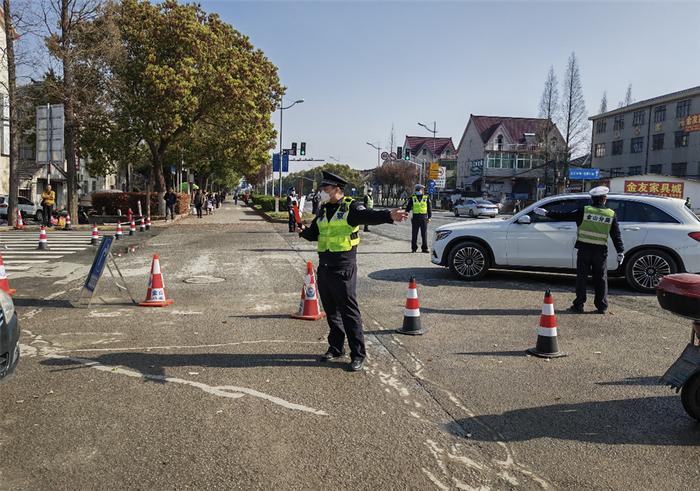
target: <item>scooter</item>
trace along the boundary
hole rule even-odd
[[[690,342],[675,362],[666,372],[661,379],[662,382],[681,392],[681,401],[686,412],[695,419],[700,421],[700,274],[693,274],[684,273],[664,276],[657,287],[657,298],[662,308],[684,317],[691,319],[693,325]]]

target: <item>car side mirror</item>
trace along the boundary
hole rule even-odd
[[[517,223],[520,224],[531,224],[531,218],[530,216],[526,214],[518,218]]]

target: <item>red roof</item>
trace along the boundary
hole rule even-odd
[[[420,149],[424,147],[431,151],[432,155],[440,155],[446,150],[450,153],[456,153],[456,150],[452,141],[451,137],[438,137],[434,138],[431,136],[426,137],[422,136],[406,136],[406,146],[410,149],[413,154],[418,153]]]
[[[487,143],[498,127],[502,124],[514,143],[525,143],[524,133],[539,133],[543,127],[547,122],[547,118],[528,118],[488,116],[471,115],[471,119],[480,135],[483,143]]]

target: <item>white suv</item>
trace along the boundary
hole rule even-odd
[[[575,272],[577,227],[575,222],[564,222],[536,215],[533,210],[537,207],[560,212],[572,211],[590,203],[589,194],[571,194],[545,198],[509,218],[452,223],[440,227],[436,230],[431,257],[432,263],[449,267],[456,276],[467,281],[481,279],[490,268],[521,270]],[[700,219],[684,206],[684,200],[652,196],[621,194],[610,194],[607,205],[616,212],[625,249],[625,260],[619,268],[614,248],[609,240],[608,268],[612,276],[625,276],[630,286],[639,291],[652,293],[663,275],[684,271],[694,273],[700,272]]]

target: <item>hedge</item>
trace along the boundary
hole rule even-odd
[[[110,215],[115,215],[118,209],[122,211],[122,215],[126,215],[130,207],[135,214],[138,212],[138,202],[141,201],[143,214],[146,210],[146,200],[147,193],[135,192],[94,192],[91,197],[92,205],[96,212],[101,214],[103,209],[105,214]],[[179,214],[189,213],[190,196],[186,193],[175,193],[177,197],[177,201],[175,207],[175,212]],[[158,215],[159,204],[158,193],[150,192],[151,212],[154,217]]]
[[[266,195],[252,195],[250,201],[255,205],[259,205],[262,211],[270,212],[275,210],[275,197]],[[284,194],[280,200],[279,209],[281,211],[287,211],[286,199],[288,197]]]

